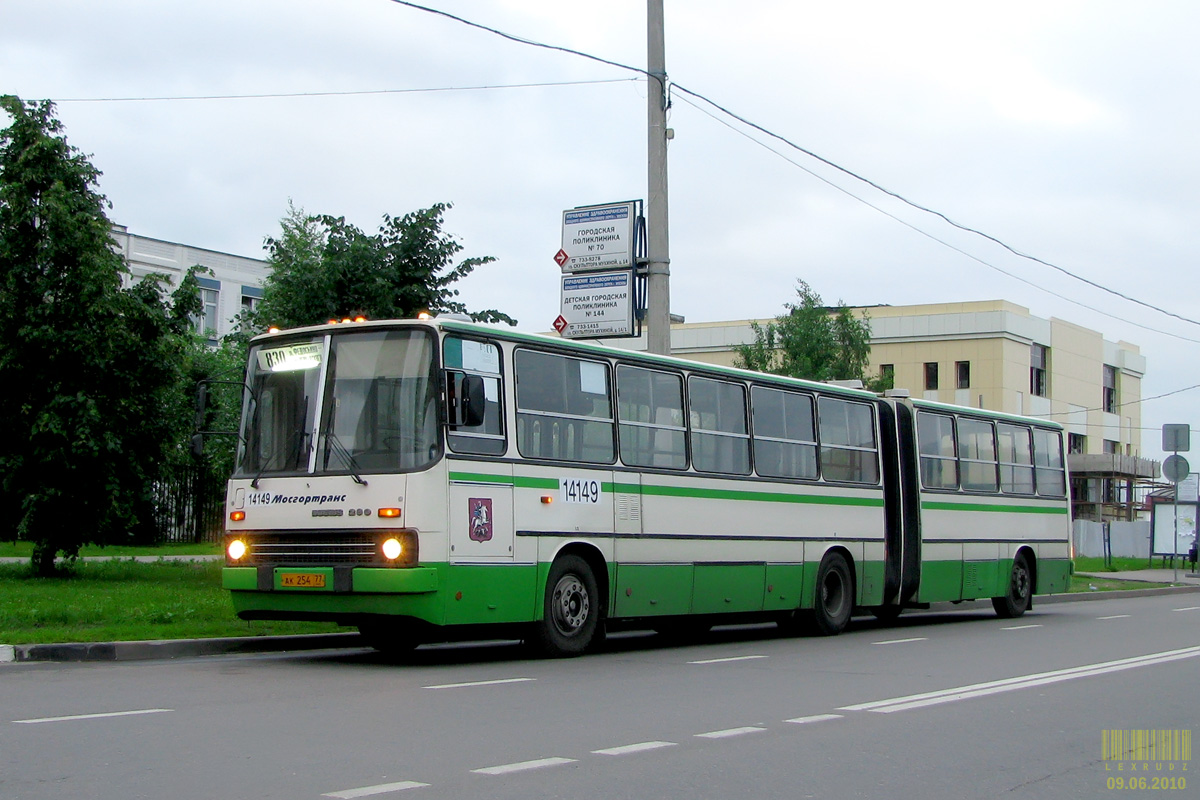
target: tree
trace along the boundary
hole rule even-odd
[[[495,261],[493,257],[472,257],[453,263],[463,246],[442,231],[443,215],[451,206],[441,203],[397,217],[385,215],[378,233],[370,236],[341,217],[308,215],[291,206],[281,222],[281,236],[265,240],[271,272],[264,285],[263,299],[250,321],[260,329],[270,325],[281,327],[316,324],[358,313],[374,319],[415,317],[419,312],[467,314],[477,321],[516,323],[510,316],[497,311],[468,312],[453,285],[477,267]]]
[[[180,379],[180,361],[187,338],[190,299],[177,293],[174,304],[167,304],[161,283],[151,279],[123,289],[127,266],[112,244],[106,199],[95,190],[99,172],[65,139],[50,102],[26,102],[4,95],[0,107],[12,121],[0,133],[0,386],[0,417],[6,424],[0,443],[0,538],[34,541],[33,567],[41,574],[52,573],[58,553],[72,560],[83,544],[128,541],[148,519],[151,482],[175,439],[168,410]]]
[[[785,304],[786,312],[764,327],[756,322],[751,323],[755,338],[754,342],[738,346],[735,365],[746,369],[819,381],[844,380],[862,380],[865,386],[875,391],[891,388],[889,379],[885,377],[870,378],[864,375],[869,361],[871,332],[868,316],[857,317],[842,303],[832,309],[824,305],[821,297],[804,281],[797,280],[798,302]]]

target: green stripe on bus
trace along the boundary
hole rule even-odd
[[[931,501],[924,501],[921,505],[922,510],[970,511],[977,512],[987,512],[1060,515],[1070,513],[1064,505],[1052,506],[1024,506],[983,503]]]
[[[452,481],[484,483],[523,488],[548,489],[555,490],[559,489],[559,481],[554,478],[513,477],[482,473],[467,473],[451,472],[448,477]]]
[[[480,483],[488,483],[512,486],[514,482],[512,478],[508,476],[478,473],[469,473],[449,472],[449,481],[461,481]]]
[[[543,478],[525,477],[517,476],[514,480],[516,488],[530,488],[555,490],[559,489],[559,480],[555,478]]]
[[[819,495],[701,488],[659,485],[641,485],[634,483],[602,482],[601,491],[669,497],[677,497],[754,502],[766,502],[867,507],[881,507],[885,504],[880,497],[843,497]],[[466,481],[527,488],[557,490],[560,482],[554,478],[541,478],[517,476],[511,479],[506,476],[487,474],[450,472],[451,481]]]
[[[758,502],[767,502],[874,507],[882,507],[884,503],[882,497],[844,497],[820,495],[717,489],[708,489],[688,487],[656,485],[614,484],[633,492],[639,492],[644,495]]]

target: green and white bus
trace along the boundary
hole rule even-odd
[[[330,620],[355,627],[380,649],[401,649],[423,642],[497,635],[523,637],[550,655],[578,655],[619,626],[695,632],[717,624],[767,619],[836,635],[858,608],[884,618],[936,601],[989,598],[1001,616],[1018,616],[1031,606],[1033,593],[1065,592],[1071,570],[1067,486],[1062,427],[1055,423],[632,352],[449,319],[332,324],[265,334],[254,339],[249,353],[238,464],[228,487],[224,584],[243,619]]]

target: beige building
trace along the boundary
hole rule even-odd
[[[1100,332],[1060,319],[1035,317],[1026,308],[1001,300],[957,303],[874,307],[855,310],[869,318],[872,331],[870,372],[892,374],[895,388],[908,390],[912,396],[965,406],[1051,419],[1064,425],[1068,434],[1076,515],[1082,519],[1132,518],[1149,479],[1157,476],[1157,463],[1141,458],[1141,384],[1147,362],[1133,343],[1106,340]],[[681,357],[728,366],[734,363],[737,345],[754,341],[749,320],[705,323],[680,323],[672,325],[672,352]]]

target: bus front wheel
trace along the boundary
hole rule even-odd
[[[1002,618],[1014,618],[1022,616],[1032,605],[1033,577],[1026,554],[1018,554],[1014,560],[1006,594],[1001,597],[992,597],[992,604],[997,614]]]
[[[601,616],[601,604],[597,582],[591,568],[585,560],[575,555],[564,555],[554,561],[547,580],[542,620],[534,624],[533,644],[544,655],[555,657],[577,656],[585,652],[596,636]]]
[[[389,657],[400,657],[409,653],[422,643],[416,628],[398,621],[376,621],[358,624],[360,635],[367,645]]]

